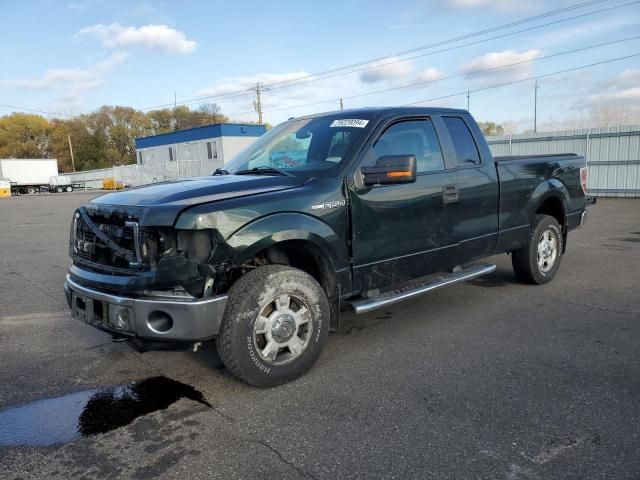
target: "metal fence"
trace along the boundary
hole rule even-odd
[[[65,174],[71,177],[73,183],[83,183],[89,189],[99,189],[103,188],[103,180],[112,178],[115,182],[130,186],[137,186],[181,178],[199,176],[211,174],[210,167],[203,162],[188,160],[177,160],[163,165],[129,165],[115,166],[110,168],[94,170]]]
[[[537,133],[532,133],[486,137],[493,155],[524,155],[562,153],[577,153],[586,157],[589,168],[588,191],[593,196],[640,197],[640,125],[636,125]],[[127,165],[70,174],[74,183],[85,183],[87,188],[103,188],[103,180],[108,177],[127,185],[136,186],[180,178],[212,174],[209,166],[199,161],[185,160],[178,160],[161,165]]]
[[[640,197],[640,125],[633,125],[538,133],[495,136],[486,137],[493,155],[523,155],[565,153],[576,153],[586,157],[589,168],[588,191],[593,196]]]

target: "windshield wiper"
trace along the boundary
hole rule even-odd
[[[264,174],[269,175],[273,175],[292,176],[292,174],[272,167],[266,166],[255,167],[250,169],[240,170],[234,173],[237,175],[243,175],[247,174],[262,175]]]
[[[219,168],[215,168],[217,169],[213,172],[214,177],[216,175],[229,175],[229,173],[227,170]]]

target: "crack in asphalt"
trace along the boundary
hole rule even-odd
[[[257,439],[254,442],[264,446],[277,455],[282,462],[287,465],[291,467],[295,470],[301,475],[306,478],[310,478],[313,480],[319,480],[315,476],[303,470],[292,462],[288,461],[279,451],[267,442]]]
[[[236,421],[235,420],[233,417],[226,414],[221,411],[216,407],[212,405],[209,407],[222,417],[229,421],[230,423],[235,424]]]

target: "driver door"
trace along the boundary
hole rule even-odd
[[[449,267],[458,247],[448,215],[451,199],[447,197],[447,186],[454,185],[455,173],[446,170],[441,146],[431,118],[411,118],[392,123],[385,128],[365,154],[360,166],[373,165],[378,157],[389,155],[412,155],[416,156],[417,174],[415,183],[365,186],[354,183],[349,192],[352,211],[352,238],[354,265],[354,285],[358,290],[364,291],[402,282],[442,270]],[[361,175],[358,167],[355,175]]]

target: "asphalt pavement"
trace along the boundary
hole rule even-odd
[[[499,269],[488,276],[357,318],[345,312],[342,329],[332,335],[318,363],[306,376],[290,384],[267,390],[252,388],[229,376],[209,344],[200,352],[153,352],[140,354],[69,317],[62,289],[68,258],[69,225],[74,208],[96,194],[73,193],[0,198],[0,477],[12,479],[125,478],[263,479],[421,478],[454,479],[640,478],[640,200],[603,198],[593,207],[586,228],[571,233],[558,275],[551,284],[535,287],[518,284],[506,255],[493,258]]]

